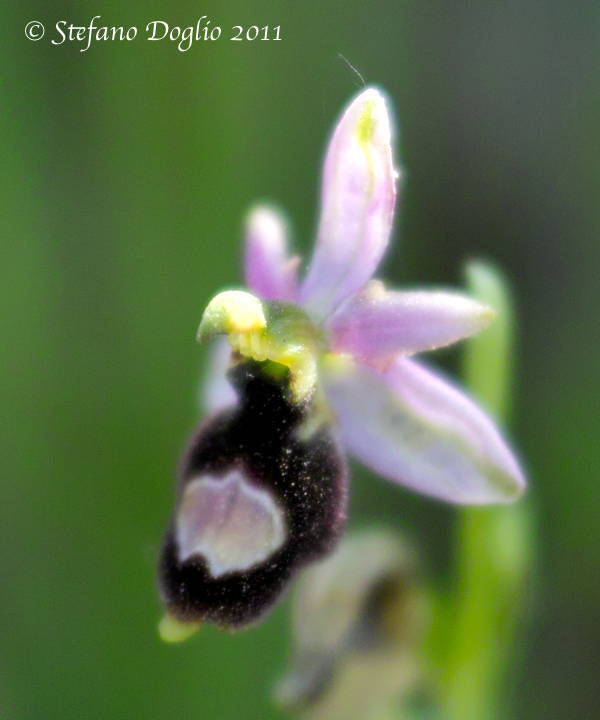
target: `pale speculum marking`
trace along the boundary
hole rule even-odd
[[[185,488],[176,524],[176,534],[179,560],[183,563],[195,556],[200,556],[206,561],[210,574],[216,578],[231,572],[243,571],[263,562],[283,545],[287,534],[283,512],[269,492],[251,485],[240,470],[235,469],[221,477],[210,475],[201,475],[191,480]]]

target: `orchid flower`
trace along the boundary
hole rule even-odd
[[[331,137],[324,164],[320,219],[314,253],[303,281],[299,277],[300,260],[289,253],[286,220],[274,209],[261,205],[250,212],[246,225],[245,277],[247,289],[217,293],[204,311],[198,334],[200,342],[224,335],[215,342],[212,375],[207,383],[205,401],[212,414],[193,437],[181,468],[175,511],[161,560],[160,583],[168,614],[160,631],[166,639],[179,639],[202,620],[236,629],[255,621],[271,606],[298,568],[328,553],[336,543],[344,522],[347,479],[345,453],[395,483],[448,502],[473,505],[511,502],[521,494],[526,483],[516,458],[492,420],[455,385],[414,358],[416,354],[445,346],[483,330],[493,319],[493,310],[455,291],[390,290],[373,278],[388,245],[392,228],[398,173],[394,168],[390,119],[383,94],[371,87],[358,94],[343,113]]]

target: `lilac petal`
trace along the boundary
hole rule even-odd
[[[329,145],[324,165],[320,221],[316,246],[301,293],[301,302],[316,319],[322,320],[342,301],[363,287],[376,270],[388,243],[392,224],[395,198],[395,174],[392,159],[390,123],[384,96],[378,91],[372,88],[362,92],[347,108],[337,126]]]
[[[383,476],[423,493],[454,503],[479,504],[511,502],[520,495],[525,485],[525,480],[514,456],[492,421],[468,398],[445,379],[408,358],[398,358],[386,372],[379,372],[345,358],[332,358],[324,367],[325,392],[339,420],[343,442],[351,454]]]
[[[400,353],[409,354],[433,349],[450,344],[483,330],[495,316],[492,309],[458,293],[437,291],[414,291],[400,292],[386,291],[381,283],[372,282],[364,292],[349,299],[331,319],[329,323],[332,346],[335,351],[347,352],[365,360],[389,357]]]
[[[226,337],[221,336],[214,340],[210,352],[207,368],[200,387],[200,406],[204,412],[215,412],[237,403],[237,395],[229,381],[226,374],[230,365],[231,347]]]
[[[298,286],[297,271],[299,258],[289,257],[287,243],[287,229],[285,220],[279,212],[266,206],[257,206],[249,213],[246,223],[245,274],[246,285],[263,300],[279,300],[293,302],[297,299]]]

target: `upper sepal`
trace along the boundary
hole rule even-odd
[[[327,151],[323,172],[321,206],[321,213],[315,250],[300,292],[300,301],[316,319],[321,320],[328,316],[341,302],[362,288],[374,273],[388,244],[393,219],[397,173],[393,165],[391,141],[391,124],[385,98],[381,92],[373,88],[368,88],[359,94],[350,104],[343,114],[334,132]]]

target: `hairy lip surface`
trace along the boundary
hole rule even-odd
[[[165,539],[159,566],[160,590],[169,614],[182,622],[209,622],[228,629],[237,629],[253,624],[266,614],[280,597],[294,575],[301,567],[326,555],[336,544],[345,523],[347,492],[347,468],[332,430],[324,425],[308,435],[299,432],[313,411],[310,402],[298,405],[290,400],[288,375],[277,378],[265,371],[265,364],[249,361],[237,364],[228,374],[235,389],[238,402],[206,419],[194,434],[182,461],[175,513]],[[191,520],[189,500],[197,500],[200,491],[201,506],[197,509],[200,526],[207,522],[211,532],[200,533],[203,544],[210,543],[210,552],[194,553],[194,520],[182,536],[182,517]],[[282,519],[282,532],[271,537],[268,531],[273,507]],[[252,531],[267,539],[269,546],[264,552],[252,545]],[[234,519],[242,505],[252,518]],[[221,538],[216,528],[221,520],[225,523]],[[241,481],[242,489],[238,498],[233,490]],[[229,489],[223,482],[229,477]]]

